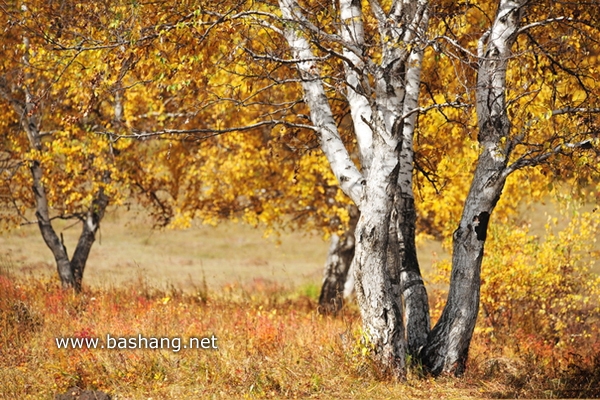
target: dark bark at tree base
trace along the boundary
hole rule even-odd
[[[332,235],[330,246],[325,267],[323,283],[319,299],[318,312],[325,314],[335,314],[342,309],[344,301],[344,290],[351,264],[354,257],[355,247],[355,231],[358,218],[358,210],[353,205],[350,215],[351,217],[348,230],[340,236],[336,234]]]
[[[505,182],[504,170],[506,165],[504,160],[495,156],[493,152],[485,151],[480,155],[471,188],[467,197],[458,229],[453,234],[452,270],[448,298],[441,317],[428,336],[426,345],[421,352],[421,360],[426,369],[435,376],[445,373],[461,376],[465,371],[469,348],[479,309],[480,285],[480,275],[489,220],[492,212],[500,198]]]
[[[424,366],[432,375],[437,376],[445,372],[460,377],[465,371],[470,343],[475,326],[479,308],[480,284],[480,273],[483,256],[484,236],[479,233],[487,231],[487,224],[480,230],[470,224],[463,228],[459,228],[454,234],[453,268],[451,279],[452,284],[449,293],[447,303],[439,320],[428,336],[426,345],[421,354],[421,359]]]
[[[83,222],[83,228],[75,250],[70,263],[74,279],[74,288],[77,292],[81,291],[84,270],[93,244],[95,241],[95,235],[98,230],[108,204],[109,200],[101,189],[87,214],[86,218]]]
[[[324,277],[319,300],[318,311],[323,314],[336,314],[343,306],[343,291],[345,282],[354,253],[354,246],[353,239],[350,241],[345,233],[342,237],[334,234],[332,237],[324,273]]]

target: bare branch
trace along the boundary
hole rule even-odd
[[[505,169],[502,176],[506,177],[517,170],[527,167],[536,166],[545,162],[553,156],[560,154],[565,154],[565,150],[588,150],[594,148],[594,144],[591,139],[587,139],[577,142],[560,144],[549,150],[540,154],[533,156],[536,152],[534,150],[530,150]]]
[[[600,113],[600,108],[584,108],[570,107],[566,107],[561,109],[553,110],[552,113],[553,116],[557,115],[570,114],[585,114]]]
[[[455,40],[445,35],[435,37],[432,42],[434,42],[439,39],[443,40],[447,42],[457,49],[475,59],[481,58],[478,55],[472,52],[466,48],[462,46]],[[482,39],[485,40],[484,36]]]
[[[270,55],[266,54],[257,54],[247,48],[243,49],[248,53],[254,58],[258,60],[264,60],[276,62],[284,64],[294,64],[307,61],[312,61],[314,62],[330,60],[330,56],[320,57],[315,57],[311,59],[284,59]]]
[[[166,129],[154,131],[134,131],[130,134],[119,134],[114,132],[104,131],[97,131],[93,133],[109,136],[114,139],[128,138],[139,139],[143,139],[167,135],[187,135],[202,134],[206,135],[199,138],[201,140],[227,133],[247,131],[266,126],[274,126],[281,125],[298,128],[307,129],[315,131],[316,129],[314,126],[289,122],[284,120],[268,120],[245,126],[239,127],[234,127],[219,129],[210,128],[184,129]]]
[[[418,113],[422,114],[434,109],[438,109],[450,107],[453,108],[469,108],[473,105],[459,102],[460,101],[454,101],[456,102],[451,102],[435,104],[430,105],[425,107],[421,107],[415,108],[409,111],[403,115],[399,120],[402,121],[414,114]]]
[[[76,219],[79,221],[84,219],[85,217],[85,213],[74,213],[70,214],[63,214],[57,215],[48,219],[48,221],[53,221],[58,219],[63,220],[71,220]],[[26,221],[19,224],[20,226],[24,226],[36,224],[38,224],[41,222],[38,220],[34,220],[32,221],[28,220],[24,217],[23,217]],[[72,225],[66,228],[64,230],[68,229],[74,225]]]
[[[540,21],[537,21],[524,26],[520,28],[517,32],[517,34],[520,34],[528,30],[533,28],[550,24],[555,22],[570,21],[576,21],[572,18],[566,17],[562,17],[552,18]]]

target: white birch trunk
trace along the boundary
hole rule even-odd
[[[374,139],[374,156],[371,173],[367,183],[363,201],[360,206],[361,216],[356,229],[356,246],[354,263],[355,291],[365,329],[374,348],[376,358],[396,376],[403,377],[405,372],[406,343],[403,322],[401,298],[393,286],[395,270],[388,265],[388,253],[390,217],[393,210],[394,189],[397,178],[397,152],[379,134]]]
[[[344,61],[345,78],[347,86],[347,97],[351,112],[360,158],[363,176],[368,177],[373,157],[372,151],[373,133],[367,122],[371,120],[372,111],[368,97],[370,89],[366,75],[364,57],[364,39],[363,16],[360,1],[340,0],[340,15],[342,24],[340,35],[343,41],[353,45],[354,52],[345,47],[342,52],[345,59],[351,62]]]
[[[489,219],[504,187],[508,157],[501,143],[510,135],[510,125],[506,105],[506,69],[521,18],[522,10],[527,0],[517,1],[501,0],[498,12],[491,30],[486,50],[480,54],[482,58],[479,68],[477,86],[477,110],[479,130],[479,141],[482,148],[471,187],[465,203],[459,227],[453,234],[453,259],[450,288],[447,303],[438,322],[429,335],[428,343],[423,352],[423,363],[433,374],[450,373],[461,375],[466,367],[469,347],[477,316],[479,305],[481,266]]]
[[[419,89],[423,39],[427,28],[427,1],[396,3],[388,15],[380,9],[377,2],[371,2],[372,9],[379,23],[382,40],[383,59],[380,65],[369,64],[363,53],[364,39],[360,0],[340,0],[340,38],[344,44],[343,53],[347,92],[363,169],[361,174],[351,161],[337,131],[309,43],[302,35],[302,24],[305,20],[295,0],[279,0],[284,20],[297,22],[297,26],[286,22],[284,32],[301,77],[305,100],[310,108],[312,122],[321,137],[322,148],[344,192],[349,195],[359,208],[361,215],[356,230],[356,244],[354,260],[352,264],[355,290],[365,329],[377,358],[398,377],[404,375],[407,346],[404,326],[402,294],[407,302],[410,351],[414,354],[422,346],[429,330],[429,322],[427,297],[418,266],[414,238],[415,213],[412,184],[413,162],[413,138]],[[371,88],[371,81],[375,81],[375,88]]]
[[[318,132],[321,142],[321,147],[328,160],[341,188],[356,204],[360,203],[365,181],[363,176],[358,170],[341,139],[326,96],[318,67],[314,61],[314,57],[309,43],[301,34],[297,27],[287,23],[284,30],[284,34],[294,58],[300,60],[307,60],[298,63],[297,68],[301,75],[305,101],[309,107],[311,120]],[[280,0],[279,3],[283,18],[292,21],[299,18],[301,11],[295,0]]]

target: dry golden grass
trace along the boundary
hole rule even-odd
[[[292,286],[309,282],[317,282],[321,277],[328,244],[320,236],[296,233],[264,238],[263,231],[243,224],[223,223],[216,227],[199,225],[187,230],[165,230],[153,229],[151,221],[139,213],[113,209],[108,213],[103,222],[96,242],[92,248],[84,277],[84,283],[95,287],[108,288],[137,280],[140,275],[152,286],[166,288],[171,285],[185,289],[191,288],[205,279],[210,287],[219,287],[224,284],[247,281],[256,278],[268,279]],[[56,269],[53,255],[44,243],[36,225],[27,225],[10,232],[0,233],[0,263],[9,264],[12,271],[18,275],[34,274],[55,277]],[[80,224],[74,225],[57,220],[55,225],[58,233],[63,235],[69,255],[73,252],[80,229]]]
[[[264,239],[260,230],[227,223],[215,228],[199,226],[187,231],[152,231],[149,222],[113,211],[103,225],[101,239],[94,246],[84,281],[86,290],[79,296],[59,290],[50,253],[45,247],[34,225],[0,238],[0,399],[50,398],[72,386],[107,391],[116,399],[309,398],[328,399],[600,397],[600,341],[597,328],[590,338],[577,338],[561,348],[542,337],[501,335],[491,337],[476,331],[471,350],[468,373],[461,379],[446,377],[435,379],[422,375],[417,365],[410,369],[407,380],[399,383],[379,372],[363,352],[358,311],[351,305],[337,318],[317,315],[316,302],[327,245],[320,237],[296,234],[282,235],[278,243]],[[142,335],[188,338],[216,335],[219,350],[182,349],[178,351],[143,349],[57,349],[56,337],[106,337],[106,333],[114,337]],[[422,264],[427,270],[431,262],[447,256],[438,243],[428,242],[421,250]],[[78,228],[63,230],[71,252]],[[432,305],[443,292],[434,294],[436,286],[430,286]]]
[[[320,283],[328,247],[328,242],[318,235],[299,232],[285,232],[265,238],[263,231],[246,225],[224,222],[215,227],[198,224],[187,230],[160,230],[152,228],[152,221],[135,211],[129,212],[116,208],[109,211],[103,221],[98,239],[92,248],[84,276],[84,284],[102,288],[109,288],[137,281],[141,275],[150,286],[166,289],[171,286],[188,290],[205,280],[210,288],[218,288],[226,284],[248,282],[256,278],[274,281],[288,287]],[[0,232],[0,265],[4,265],[18,276],[28,275],[56,277],[56,267],[52,254],[45,244],[36,225],[27,225],[9,232]],[[419,254],[421,262],[426,270],[440,257],[447,256],[438,242],[429,241],[424,243]],[[80,230],[80,225],[57,220],[55,224],[57,232],[63,235],[69,254],[73,252]]]
[[[304,398],[339,399],[530,397],[569,397],[580,394],[590,397],[600,395],[596,386],[600,381],[600,357],[593,358],[591,351],[600,349],[568,349],[579,354],[569,358],[568,352],[554,353],[546,348],[530,347],[520,354],[508,351],[512,344],[492,344],[477,335],[474,340],[468,374],[460,379],[446,377],[435,379],[423,376],[417,367],[411,369],[405,382],[397,382],[381,373],[363,353],[358,312],[351,306],[336,318],[317,315],[314,298],[306,296],[302,290],[288,291],[269,281],[258,280],[250,285],[230,285],[217,292],[208,291],[202,285],[193,292],[155,290],[141,283],[113,289],[88,289],[80,296],[60,290],[54,281],[18,278],[0,274],[0,399],[50,398],[72,386],[106,391],[116,399]],[[114,337],[145,336],[189,338],[216,335],[218,350],[183,349],[179,351],[144,349],[57,349],[56,337],[105,338],[107,333]],[[580,370],[573,369],[575,360]]]

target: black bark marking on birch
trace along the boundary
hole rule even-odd
[[[419,279],[416,279],[404,285],[403,289],[402,287],[403,292],[405,292],[409,289],[414,286],[421,285],[423,284],[423,281]]]
[[[454,240],[458,241],[462,235],[462,233],[459,226],[454,232],[453,235]]]
[[[400,163],[398,162],[390,174],[390,179],[392,182],[397,180],[398,175],[400,168]],[[393,191],[396,189],[397,185],[392,185],[394,184],[390,183],[387,188],[386,192],[391,195],[394,195]]]
[[[474,224],[475,228],[475,232],[479,241],[485,241],[487,234],[487,227],[489,222],[490,216],[489,212],[483,211],[478,216],[474,217],[474,221],[477,221],[477,224]]]

